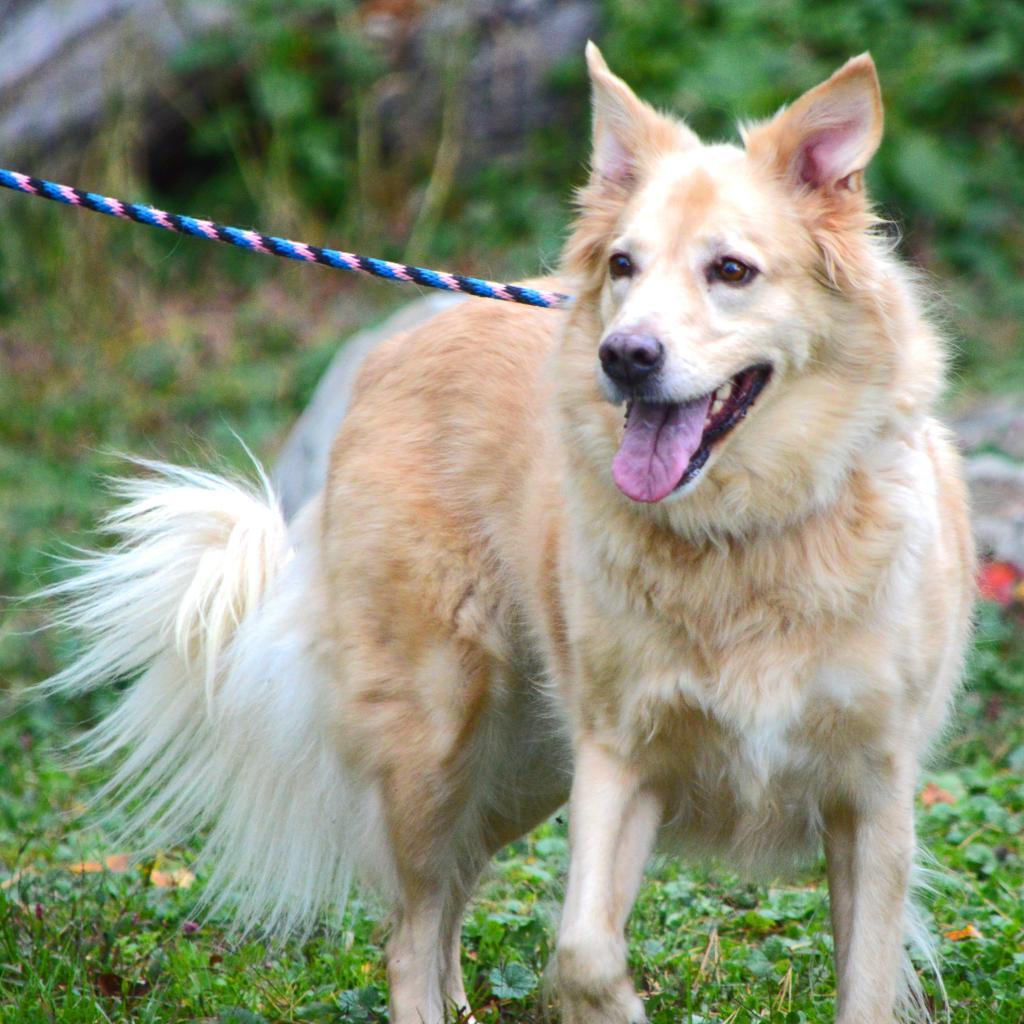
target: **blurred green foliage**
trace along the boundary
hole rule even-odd
[[[360,30],[356,4],[342,0],[299,0],[285,6],[266,0],[244,0],[230,30],[203,37],[177,56],[177,69],[184,77],[198,72],[205,81],[219,81],[219,91],[204,96],[200,104],[184,108],[190,122],[182,158],[175,162],[175,190],[193,201],[223,209],[254,213],[284,229],[316,217],[348,229],[359,224],[366,197],[362,194],[360,122],[366,91],[385,70],[382,60]]]

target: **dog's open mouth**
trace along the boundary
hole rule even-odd
[[[712,392],[683,403],[664,403],[635,400],[627,405],[625,432],[612,466],[613,479],[620,490],[634,501],[656,503],[697,477],[710,455],[712,446],[737,426],[755,402],[771,375],[771,366],[757,365],[738,373]]]

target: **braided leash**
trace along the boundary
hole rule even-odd
[[[370,274],[384,279],[419,284],[431,288],[552,309],[564,308],[571,304],[573,296],[434,270],[316,246],[182,215],[172,214],[146,205],[130,203],[0,168],[0,186],[24,193],[173,232],[221,242],[251,251],[311,263],[317,263],[337,269]]]

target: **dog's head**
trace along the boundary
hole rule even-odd
[[[579,196],[580,215],[563,260],[579,297],[558,355],[560,404],[576,462],[615,484],[632,502],[660,506],[653,514],[745,524],[761,510],[777,521],[833,491],[855,454],[897,412],[906,418],[929,404],[942,374],[939,349],[916,314],[907,275],[872,229],[877,224],[865,197],[862,173],[881,141],[883,117],[878,80],[869,55],[856,57],[773,119],[743,129],[743,146],[703,144],[689,128],[640,101],[590,44],[587,52],[594,100],[594,144],[591,179]],[[900,344],[917,362],[908,368]]]

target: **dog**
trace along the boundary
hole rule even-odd
[[[201,833],[212,901],[231,905],[242,926],[299,929],[344,899],[353,878],[383,894],[394,910],[387,960],[392,1024],[436,1024],[468,1004],[460,967],[460,918],[476,881],[493,854],[569,801],[571,862],[553,969],[566,1024],[636,1024],[646,1017],[627,974],[625,925],[655,844],[764,876],[826,851],[840,1024],[888,1024],[912,995],[903,946],[919,765],[943,727],[969,639],[974,559],[958,455],[933,412],[944,377],[944,354],[913,273],[897,259],[866,198],[863,173],[882,139],[883,115],[876,69],[865,53],[768,120],[742,128],[742,145],[703,144],[685,124],[644,104],[588,45],[594,116],[592,169],[558,275],[543,284],[577,296],[566,313],[469,301],[378,347],[361,368],[322,491],[287,525],[266,479],[256,487],[197,470],[162,466],[120,485],[125,502],[105,524],[119,541],[51,591],[67,602],[60,617],[86,637],[81,656],[48,685],[74,692],[117,678],[135,680],[87,740],[92,757],[115,760],[109,790],[155,845]]]

